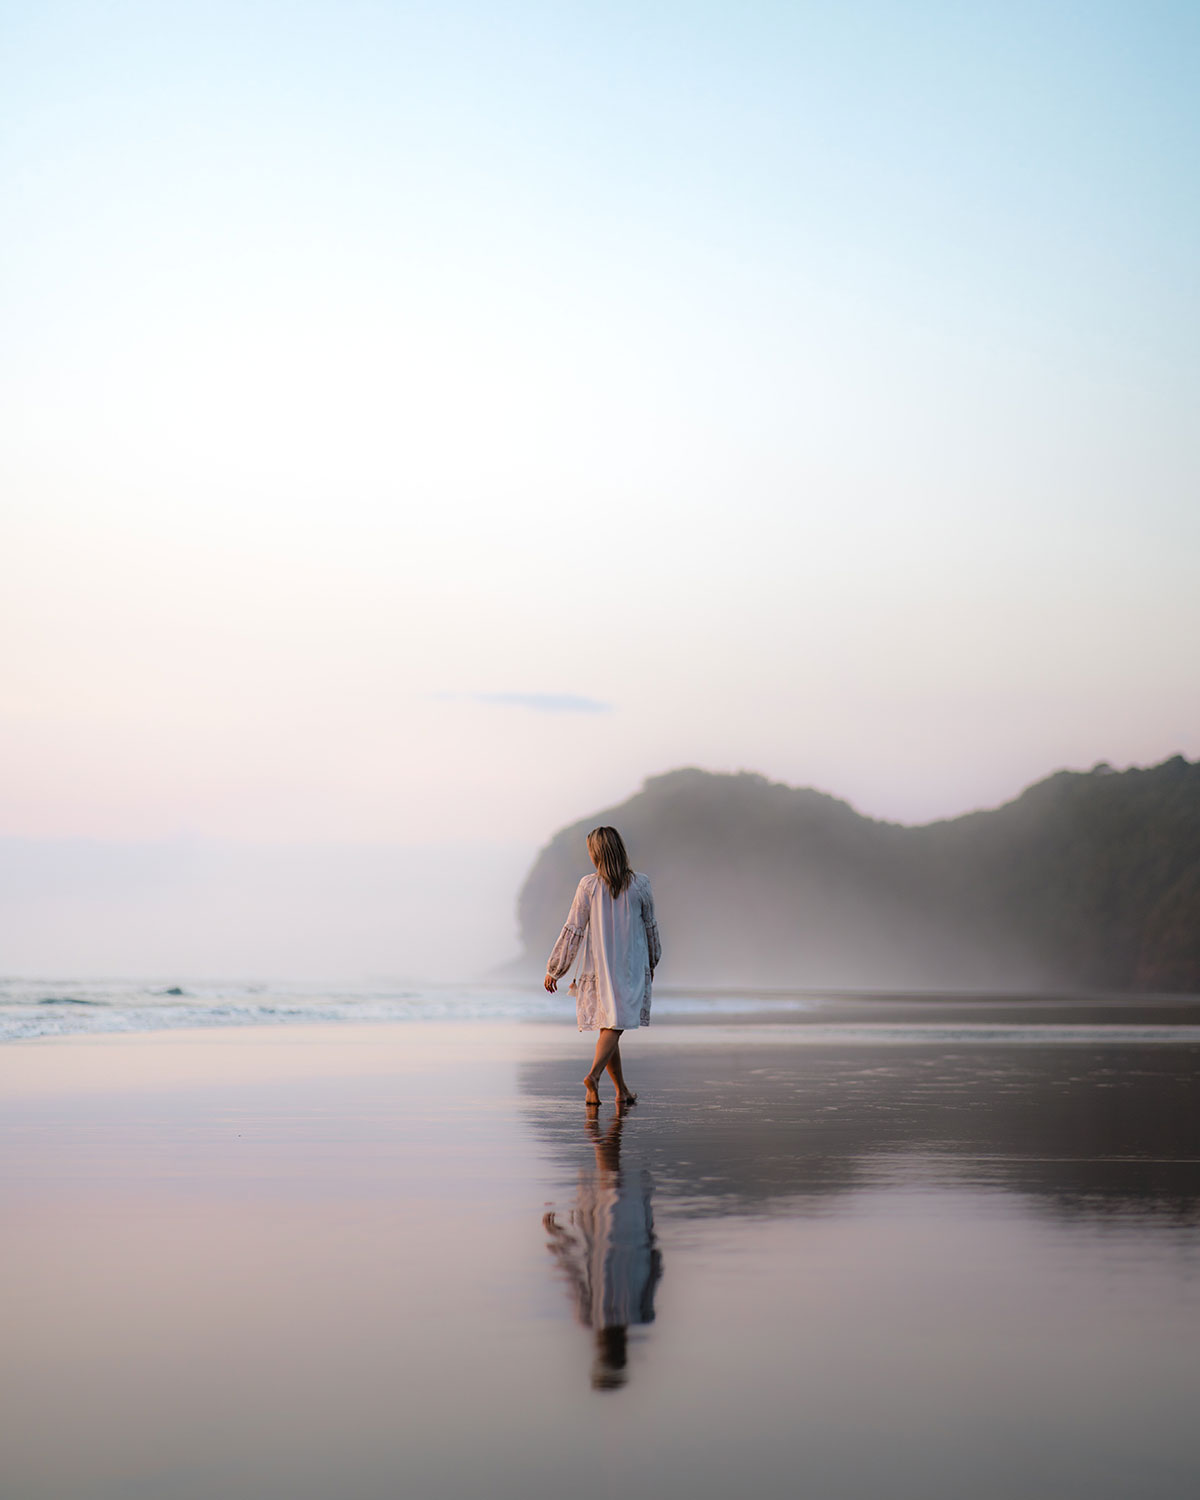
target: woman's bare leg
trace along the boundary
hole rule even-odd
[[[606,1069],[616,1088],[618,1102],[624,1104],[636,1103],[637,1095],[631,1092],[626,1084],[623,1076],[621,1055],[619,1049],[619,1036],[618,1043],[612,1051],[606,1065]]]
[[[585,1089],[585,1104],[598,1106],[600,1102],[597,1087],[599,1079],[608,1064],[610,1056],[618,1046],[621,1031],[610,1028],[604,1028],[599,1031],[592,1067],[584,1079]]]

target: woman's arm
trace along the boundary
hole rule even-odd
[[[589,877],[584,877],[579,883],[567,921],[563,928],[548,960],[544,986],[548,992],[555,993],[557,986],[557,980],[571,967],[588,924],[590,913],[590,888],[585,889]]]

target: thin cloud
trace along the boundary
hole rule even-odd
[[[542,713],[603,713],[612,711],[613,705],[589,697],[566,693],[541,693],[501,692],[488,693],[439,694],[438,697],[463,700],[493,706],[516,707]]]

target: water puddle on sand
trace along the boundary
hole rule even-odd
[[[782,1028],[661,1027],[622,1046],[639,1105],[590,1117],[579,1102],[587,1040],[556,1029],[392,1026],[45,1044],[0,1105],[7,1336],[0,1352],[6,1497],[143,1497],[525,1497],[663,1494],[840,1497],[1169,1497],[1192,1492],[1200,1470],[1195,1420],[1200,1322],[1200,1159],[1196,1131],[1197,1042],[1137,1042],[1097,1030],[1068,1040],[789,1038]]]

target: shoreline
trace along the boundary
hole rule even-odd
[[[167,991],[96,981],[76,986],[9,982],[0,986],[0,1046],[77,1035],[133,1036],[221,1030],[286,1029],[316,1025],[363,1027],[375,1025],[543,1026],[568,1032],[576,1030],[571,999],[537,992],[462,986],[420,990],[310,986],[301,991],[261,986],[176,986]],[[1047,1028],[1052,1027],[1175,1028],[1200,1025],[1200,997],[1187,995],[1035,995],[785,992],[742,990],[700,991],[665,986],[656,991],[650,1032],[718,1026],[774,1027],[810,1030],[853,1027],[946,1029],[953,1027]]]

